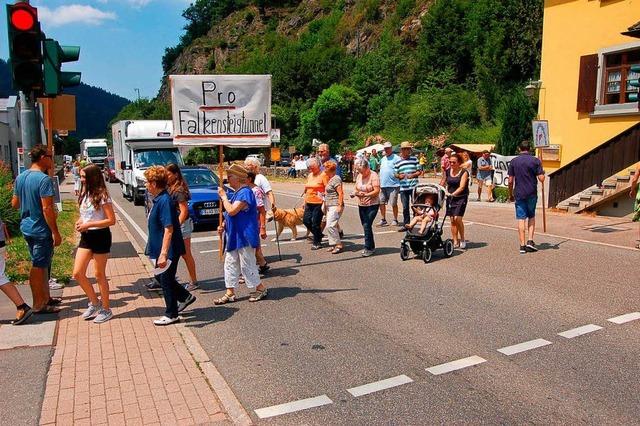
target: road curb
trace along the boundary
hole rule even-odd
[[[235,395],[228,384],[212,362],[203,348],[193,333],[183,324],[177,324],[176,328],[181,335],[188,351],[208,381],[209,385],[216,395],[233,423],[240,426],[246,426],[254,424],[249,415]],[[143,251],[129,231],[125,223],[116,211],[116,216],[118,224],[136,251],[147,273],[151,275],[152,270],[150,265],[145,256]]]

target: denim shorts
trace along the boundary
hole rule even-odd
[[[53,240],[51,237],[39,238],[24,235],[24,238],[27,243],[33,266],[40,268],[48,268],[51,264],[54,248]]]
[[[520,200],[515,200],[516,216],[517,219],[522,220],[531,218],[535,217],[537,201],[537,196],[533,196],[528,198]]]

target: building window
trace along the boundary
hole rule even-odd
[[[629,80],[639,77],[638,73],[634,73],[630,71],[631,65],[640,64],[640,49],[636,49],[617,53],[608,54],[604,56],[604,60],[605,66],[602,102],[603,105],[622,104],[631,102],[629,98],[630,93],[636,92],[639,90],[633,87],[629,84]]]

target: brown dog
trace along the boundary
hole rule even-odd
[[[278,239],[285,227],[291,228],[292,233],[292,241],[297,239],[297,225],[303,225],[302,219],[304,214],[304,210],[303,206],[298,208],[290,209],[284,209],[276,208],[273,212],[273,218],[276,222],[276,234]],[[307,230],[307,236],[310,234]]]

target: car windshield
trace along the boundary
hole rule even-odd
[[[90,157],[103,157],[107,155],[107,148],[105,147],[87,147],[87,156]]]
[[[219,183],[218,177],[212,172],[208,170],[204,169],[181,169],[183,176],[187,183],[190,188],[197,187],[217,187]]]
[[[137,150],[134,154],[134,161],[137,168],[144,169],[156,165],[167,165],[171,163],[181,166],[183,165],[182,159],[177,149],[146,149],[144,150]]]

